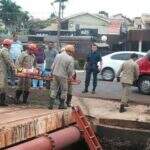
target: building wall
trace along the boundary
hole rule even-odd
[[[102,34],[106,33],[107,29],[108,22],[97,18],[93,16],[86,14],[84,15],[83,15],[69,19],[68,25],[68,29],[74,31],[75,31],[78,26],[81,29],[98,29],[98,32],[99,34],[104,33]]]

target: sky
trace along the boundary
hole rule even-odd
[[[100,11],[105,11],[109,13],[109,15],[113,15],[116,14],[121,13],[126,16],[132,19],[133,18],[139,16],[144,13],[149,13],[150,15],[150,0],[68,0],[68,1],[66,4],[66,8],[64,12],[64,17],[83,12],[96,13],[97,13]],[[55,0],[11,0],[14,1],[23,8],[24,11],[28,11],[34,18],[45,19],[47,19],[50,15],[53,12],[59,13],[57,12],[58,8],[58,4],[54,4],[52,8],[51,3]]]

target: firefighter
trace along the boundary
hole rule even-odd
[[[33,43],[28,43],[27,48],[27,50],[21,54],[16,63],[16,66],[19,68],[27,69],[31,69],[31,68],[35,67],[36,62],[35,59],[35,55],[34,55],[37,49],[37,45]],[[27,102],[27,101],[29,94],[29,90],[31,86],[31,79],[25,78],[20,78],[19,81],[18,85],[18,89],[16,91],[15,104],[19,104],[20,103],[19,99],[22,94],[23,94],[23,104],[26,104]]]
[[[134,81],[136,81],[138,79],[139,75],[139,67],[135,61],[137,60],[138,56],[137,54],[133,53],[132,55],[131,53],[130,59],[123,63],[116,75],[116,81],[120,76],[120,81],[122,85],[122,92],[121,103],[119,111],[121,113],[125,111],[126,111],[124,107],[128,107],[129,96],[131,88],[132,84],[133,86]]]
[[[13,60],[10,59],[9,51],[12,43],[12,40],[8,39],[6,39],[2,42],[2,46],[3,45],[1,50],[0,51],[0,106],[7,106],[6,102],[5,104],[6,93],[5,88],[6,90],[7,82],[7,71],[8,65],[12,70],[13,71],[15,70],[15,66],[14,65]]]
[[[60,102],[59,109],[66,109],[66,107],[65,102],[67,98],[68,88],[68,78],[71,78],[73,74],[74,70],[74,60],[72,56],[75,50],[74,46],[72,45],[66,45],[65,48],[65,50],[59,54],[58,54],[54,60],[54,62],[52,68],[53,75],[53,79],[50,90],[51,90],[50,98],[49,109],[53,109],[53,105],[55,101],[59,88],[60,88]]]
[[[69,81],[68,83],[68,87],[67,96],[66,103],[67,107],[71,107],[72,94],[73,88],[71,83]],[[76,77],[76,73],[74,70],[74,75],[73,73],[72,79],[74,79],[75,81]],[[60,98],[61,92],[60,91],[60,87],[58,93],[58,95],[57,93],[59,100]],[[65,47],[63,47],[60,52],[60,53],[64,51],[65,51]]]

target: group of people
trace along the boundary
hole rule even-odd
[[[4,39],[2,43],[2,47],[0,51],[0,62],[1,60],[0,67],[0,101],[0,105],[3,106],[7,106],[6,101],[6,97],[7,79],[8,81],[7,76],[8,78],[7,72],[8,68],[11,69],[11,73],[12,71],[15,77],[15,69],[21,67],[25,67],[23,68],[30,69],[34,64],[35,60],[34,53],[36,49],[36,45],[31,43],[29,44],[28,45],[26,51],[22,52],[16,61],[16,62],[11,58],[10,53],[11,46],[13,42],[13,41],[9,39]],[[25,79],[20,79],[18,85],[18,87],[16,91],[15,103],[17,104],[19,103],[19,99],[22,94],[23,94],[23,103],[27,103],[27,99],[29,94],[29,80]]]
[[[42,72],[45,70],[52,73],[53,77],[53,81],[47,81],[46,84],[47,88],[50,89],[49,109],[53,109],[54,103],[56,98],[60,99],[59,109],[65,109],[71,106],[72,92],[72,86],[70,82],[75,76],[74,64],[74,60],[73,56],[76,48],[72,45],[67,45],[63,47],[59,53],[54,48],[54,42],[47,42],[45,47],[42,43],[36,44],[32,43],[28,43],[24,52],[21,45],[18,41],[16,36],[14,36],[14,41],[9,39],[5,39],[2,43],[2,47],[0,50],[0,106],[7,106],[5,101],[6,97],[7,73],[7,68],[9,67],[13,73],[13,81],[15,81],[15,69],[20,68],[29,69],[34,68],[38,68]],[[115,80],[120,81],[123,87],[121,101],[119,112],[124,112],[126,107],[128,106],[129,92],[131,87],[135,80],[137,80],[139,76],[139,68],[136,62],[138,55],[132,53],[129,60],[123,63],[116,76]],[[100,54],[97,50],[97,46],[93,44],[91,46],[91,50],[87,56],[86,59],[85,69],[86,71],[85,83],[85,87],[82,93],[87,93],[91,77],[91,74],[93,74],[93,85],[92,94],[95,94],[95,90],[97,85],[97,75],[100,71],[102,66],[102,58]],[[20,98],[23,93],[23,99],[22,103],[26,104],[28,99],[30,87],[37,88],[37,84],[41,89],[43,86],[43,80],[33,80],[31,85],[31,79],[25,78],[20,78],[18,83],[18,87],[16,91],[15,98],[15,104],[21,104]],[[100,65],[98,66],[98,61]]]
[[[7,106],[6,102],[6,98],[7,76],[7,72],[8,68],[12,71],[15,78],[15,73],[16,69],[22,68],[26,69],[37,68],[41,70],[39,71],[44,71],[44,61],[46,62],[45,65],[45,70],[50,72],[51,72],[53,76],[53,80],[46,83],[47,87],[50,91],[49,109],[53,109],[54,102],[57,97],[61,100],[60,101],[59,109],[65,109],[70,106],[72,95],[72,87],[69,81],[70,81],[74,74],[74,61],[73,56],[75,49],[73,45],[67,45],[63,47],[61,52],[59,54],[56,50],[52,49],[54,48],[54,43],[52,42],[48,42],[45,51],[42,44],[28,43],[25,50],[18,54],[18,58],[11,54],[11,46],[13,42],[13,41],[9,39],[5,39],[2,43],[2,47],[0,51],[0,77],[1,75],[0,82],[0,106]],[[19,104],[22,103],[26,104],[28,99],[29,94],[31,85],[33,85],[33,87],[37,87],[37,84],[38,80],[32,80],[28,78],[19,78],[19,80],[15,94],[15,104]],[[43,81],[39,80],[38,86],[43,87]],[[23,99],[21,102],[20,98],[22,94],[23,95]],[[10,56],[14,56],[13,58]]]

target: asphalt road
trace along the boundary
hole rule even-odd
[[[91,83],[89,89],[89,93],[83,94],[82,93],[82,92],[84,88],[85,73],[83,72],[77,72],[77,77],[81,80],[81,84],[79,85],[75,85],[73,89],[73,94],[76,96],[84,97],[101,98],[108,100],[111,99],[116,100],[120,100],[121,96],[121,94],[122,88],[120,83],[114,82],[110,82],[98,80],[98,86],[97,84],[96,94],[91,94],[92,84],[92,80],[91,78]],[[133,87],[131,92],[129,96],[130,101],[142,104],[146,104],[150,105],[150,95],[143,95],[138,92],[138,88],[134,87]],[[99,76],[98,76],[99,78],[101,77]]]

